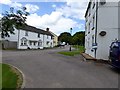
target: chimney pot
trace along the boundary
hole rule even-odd
[[[46,31],[49,31],[49,28],[46,28]]]

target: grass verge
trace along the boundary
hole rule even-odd
[[[2,79],[2,89],[3,90],[7,90],[8,88],[12,88],[12,90],[17,90],[15,89],[20,88],[23,82],[22,76],[20,72],[16,69],[6,64],[4,64],[0,63],[0,67],[2,67],[2,78],[1,80],[0,78],[0,83]]]
[[[73,56],[81,53],[84,52],[84,46],[80,46],[74,45],[73,47],[77,50],[69,51],[64,51],[59,52],[57,53],[65,55],[69,56]]]

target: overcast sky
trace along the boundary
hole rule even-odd
[[[48,27],[53,32],[58,35],[63,32],[70,32],[70,28],[73,28],[73,30],[72,34],[79,31],[84,31],[84,25],[85,21],[84,17],[87,6],[89,0],[0,0],[0,5],[1,7],[0,11],[1,13],[9,10],[10,7],[14,7],[14,8],[18,9],[24,6],[28,9],[27,10],[30,14],[27,18],[26,24],[39,28],[44,29]],[[0,13],[0,17],[2,16]]]

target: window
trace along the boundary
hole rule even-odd
[[[96,16],[93,16],[92,27],[92,31],[94,29],[95,17]]]
[[[34,47],[36,44],[36,42],[34,42]]]
[[[28,36],[28,31],[25,31],[25,36]]]
[[[95,2],[93,0],[93,5],[92,9],[94,9],[95,5]]]
[[[24,36],[21,40],[21,46],[26,46],[27,44],[27,40]]]
[[[49,45],[49,41],[47,41],[46,44]]]
[[[48,34],[47,36],[47,40],[49,38]]]
[[[89,17],[91,15],[89,11]]]
[[[52,39],[53,39],[52,35],[51,38]]]
[[[38,46],[42,46],[42,41],[40,39],[38,42]]]
[[[38,38],[40,38],[40,34],[38,34]]]
[[[90,24],[89,22],[88,34],[90,33]]]
[[[29,41],[29,44],[32,45],[32,41]]]
[[[27,41],[25,39],[24,44],[25,45],[27,45]]]
[[[42,42],[38,42],[38,46],[42,46]]]
[[[23,46],[24,45],[22,40],[21,42],[21,46]]]
[[[92,46],[94,43],[94,35],[92,35]]]

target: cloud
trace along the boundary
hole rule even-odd
[[[2,17],[2,14],[0,14],[0,17]]]
[[[86,12],[87,4],[89,2],[85,2],[85,0],[80,0],[82,1],[76,0],[75,2],[68,0],[67,0],[65,5],[62,6],[58,8],[54,3],[52,6],[54,9],[55,7],[55,11],[52,11],[51,14],[45,14],[42,16],[40,16],[36,13],[34,13],[29,16],[28,15],[27,22],[28,24],[34,26],[35,26],[42,29],[46,29],[46,27],[49,27],[51,31],[57,34],[58,35],[63,32],[70,32],[70,28],[78,28],[78,30],[84,30],[84,24],[79,22],[81,21],[79,20],[84,20],[85,10]],[[77,21],[78,20],[80,21]]]
[[[11,0],[0,0],[0,3],[3,4],[8,5],[12,3]]]
[[[0,3],[3,4],[7,5],[11,7],[14,7],[15,9],[19,9],[23,7],[23,5],[22,4],[17,2],[13,2],[12,0],[0,0]],[[25,7],[26,7],[28,12],[33,13],[37,11],[38,9],[39,11],[39,7],[36,5],[30,4],[26,4]]]
[[[10,4],[10,6],[15,8],[18,9],[16,8],[21,8],[22,6],[22,4],[20,3],[14,2]]]
[[[64,32],[67,31],[65,32],[70,31],[68,30],[72,27],[75,27],[77,24],[77,22],[69,18],[67,18],[63,17],[61,13],[59,12],[52,12],[50,15],[46,14],[42,16],[39,16],[39,15],[35,13],[30,15],[30,16],[27,17],[27,24],[30,25],[38,27],[36,28],[46,29],[46,27],[49,27],[51,31],[57,34],[62,33],[60,32]]]
[[[54,8],[58,7],[54,4],[51,6]]]
[[[63,0],[66,2],[65,5],[57,7],[56,4],[54,4],[50,7],[54,8],[54,12],[53,10],[50,14],[45,14],[41,16],[36,13],[37,10],[39,10],[39,6],[32,4],[28,4],[24,5],[27,9],[27,11],[31,13],[27,18],[27,24],[38,28],[45,29],[48,27],[50,28],[50,30],[58,35],[63,32],[70,32],[70,28],[74,28],[74,27],[78,29],[79,30],[83,30],[84,28],[84,24],[79,22],[81,21],[79,20],[84,20],[84,16],[87,6],[88,3],[86,2],[89,0]],[[24,6],[21,3],[13,2],[10,0],[1,0],[0,3],[1,3],[11,6],[18,8]]]
[[[28,9],[26,11],[33,13],[37,11],[38,9],[39,11],[39,7],[36,5],[31,4],[27,4],[24,6]]]
[[[62,17],[56,24],[57,25],[51,26],[49,26],[53,32],[57,33],[58,35],[63,32],[69,32],[71,27],[72,28],[73,28],[77,26],[77,22],[71,19]]]
[[[78,19],[83,20],[85,19],[84,16],[86,9],[87,4],[88,4],[87,0],[83,0],[79,1],[79,0],[77,2],[77,0],[74,2],[70,0],[67,0],[67,1],[66,5],[62,6],[61,8],[57,8],[56,11],[62,12],[65,16],[65,17],[69,17]]]
[[[10,0],[0,0],[0,3],[3,4],[7,5],[11,7],[17,8],[21,8],[22,6],[22,4],[21,3],[13,2]]]

